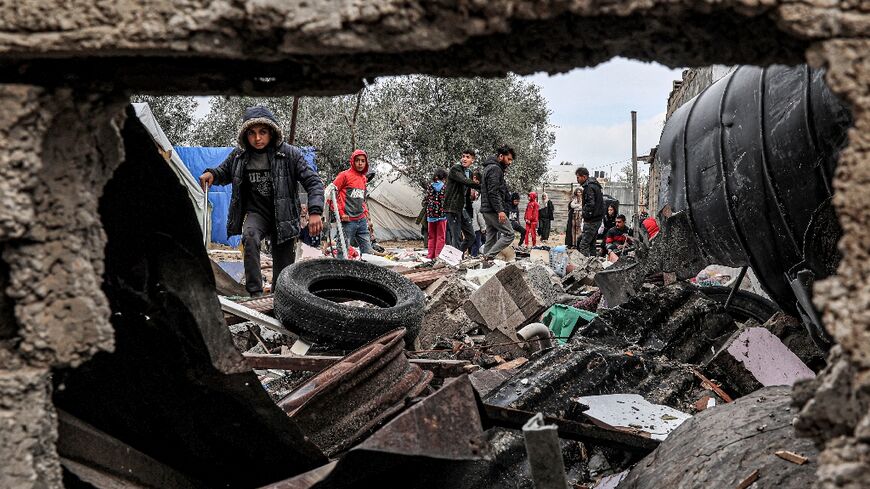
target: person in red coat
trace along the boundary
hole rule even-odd
[[[540,207],[537,201],[537,193],[533,191],[528,193],[528,199],[529,201],[526,207],[525,214],[526,232],[524,245],[528,246],[530,236],[531,236],[532,246],[536,246],[536,234]]]

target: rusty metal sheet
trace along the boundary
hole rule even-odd
[[[466,375],[447,381],[439,390],[412,406],[359,445],[349,451],[334,465],[328,465],[268,486],[263,489],[324,489],[346,487],[450,487],[451,471],[489,456],[490,450],[483,431],[473,390]]]
[[[334,455],[354,445],[388,419],[404,408],[407,400],[422,394],[433,377],[432,373],[411,364],[404,354],[404,328],[391,332],[355,350],[335,364],[317,374],[280,401],[279,405],[297,422],[309,438],[327,454]]]

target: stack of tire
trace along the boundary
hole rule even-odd
[[[360,261],[333,259],[316,259],[296,263],[282,270],[276,285],[274,308],[277,317],[290,331],[298,331],[302,339],[320,346],[348,349],[355,348],[398,328],[406,328],[405,343],[411,345],[419,332],[426,298],[420,289],[404,276],[390,270]],[[369,307],[345,304],[350,301],[364,301]]]

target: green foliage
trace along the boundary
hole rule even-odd
[[[135,95],[131,98],[131,102],[143,102],[148,103],[155,117],[172,144],[177,145],[189,144],[194,129],[194,114],[198,105],[194,97],[186,96],[163,96]]]
[[[318,168],[327,182],[348,167],[348,157],[355,148],[365,149],[376,170],[395,169],[424,187],[436,168],[448,166],[458,161],[464,149],[474,149],[478,154],[478,165],[500,145],[507,144],[516,149],[516,159],[507,174],[509,182],[517,191],[526,191],[535,187],[545,175],[555,138],[549,119],[551,113],[538,87],[512,74],[504,78],[445,79],[426,76],[412,76],[385,78],[365,88],[359,98],[356,94],[333,97],[304,97],[300,101],[295,145],[317,147]],[[246,107],[260,105],[270,108],[289,136],[293,98],[214,97],[208,115],[196,122],[186,143],[205,146],[235,145],[238,127]],[[359,108],[355,122],[353,116],[358,102]],[[354,138],[357,148],[351,146]]]

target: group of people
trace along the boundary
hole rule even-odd
[[[448,169],[439,169],[435,171],[423,202],[424,211],[421,215],[427,222],[425,230],[429,258],[436,258],[447,244],[461,252],[476,256],[483,252],[485,258],[492,258],[513,242],[516,233],[520,233],[520,243],[525,246],[536,246],[538,234],[544,240],[549,239],[550,229],[554,214],[553,204],[543,192],[539,204],[536,191],[528,194],[529,201],[521,220],[519,211],[520,197],[518,193],[511,193],[505,179],[505,173],[514,161],[515,151],[510,146],[503,146],[484,161],[481,171],[472,171],[471,167],[476,159],[476,153],[472,150],[463,151],[459,162]]]
[[[614,204],[607,205],[607,211],[603,211],[605,204],[601,186],[594,177],[590,177],[587,168],[578,168],[575,174],[580,187],[574,190],[568,206],[568,215],[565,238],[565,246],[577,249],[588,256],[599,254],[603,256],[613,253],[620,255],[634,239],[634,232],[627,224],[626,216],[618,213],[618,207]],[[656,220],[643,211],[639,218],[650,240],[655,238],[660,231]],[[602,243],[601,248],[596,250],[596,239]]]
[[[263,282],[260,266],[261,241],[270,237],[273,263],[273,286],[282,269],[295,261],[295,242],[297,238],[313,242],[319,240],[323,227],[321,216],[326,205],[338,214],[346,244],[353,244],[363,253],[373,253],[372,234],[366,202],[369,161],[364,150],[355,150],[350,156],[348,169],[340,173],[332,183],[335,189],[335,202],[325,202],[324,185],[318,174],[304,159],[299,149],[285,142],[281,128],[272,112],[263,106],[246,109],[237,137],[238,145],[218,167],[205,169],[199,180],[205,190],[212,185],[233,185],[226,231],[229,236],[242,235],[247,290],[254,297],[262,294]],[[424,201],[428,255],[432,260],[439,255],[446,244],[475,257],[482,252],[490,260],[512,243],[519,231],[521,244],[536,246],[538,233],[546,241],[549,237],[554,206],[543,192],[539,203],[535,192],[531,191],[521,225],[519,213],[520,194],[510,192],[504,176],[516,157],[514,148],[504,145],[485,160],[479,172],[470,170],[477,156],[473,150],[463,151],[459,162],[450,168],[436,170]],[[581,186],[570,203],[566,243],[589,255],[594,254],[595,239],[603,222],[613,217],[613,229],[607,229],[605,240],[608,246],[621,246],[630,234],[625,225],[625,216],[615,215],[615,208],[605,213],[601,187],[585,168],[578,168],[576,177]],[[301,207],[297,188],[301,184],[308,196],[307,206]],[[345,258],[348,252],[345,246],[338,252]]]

